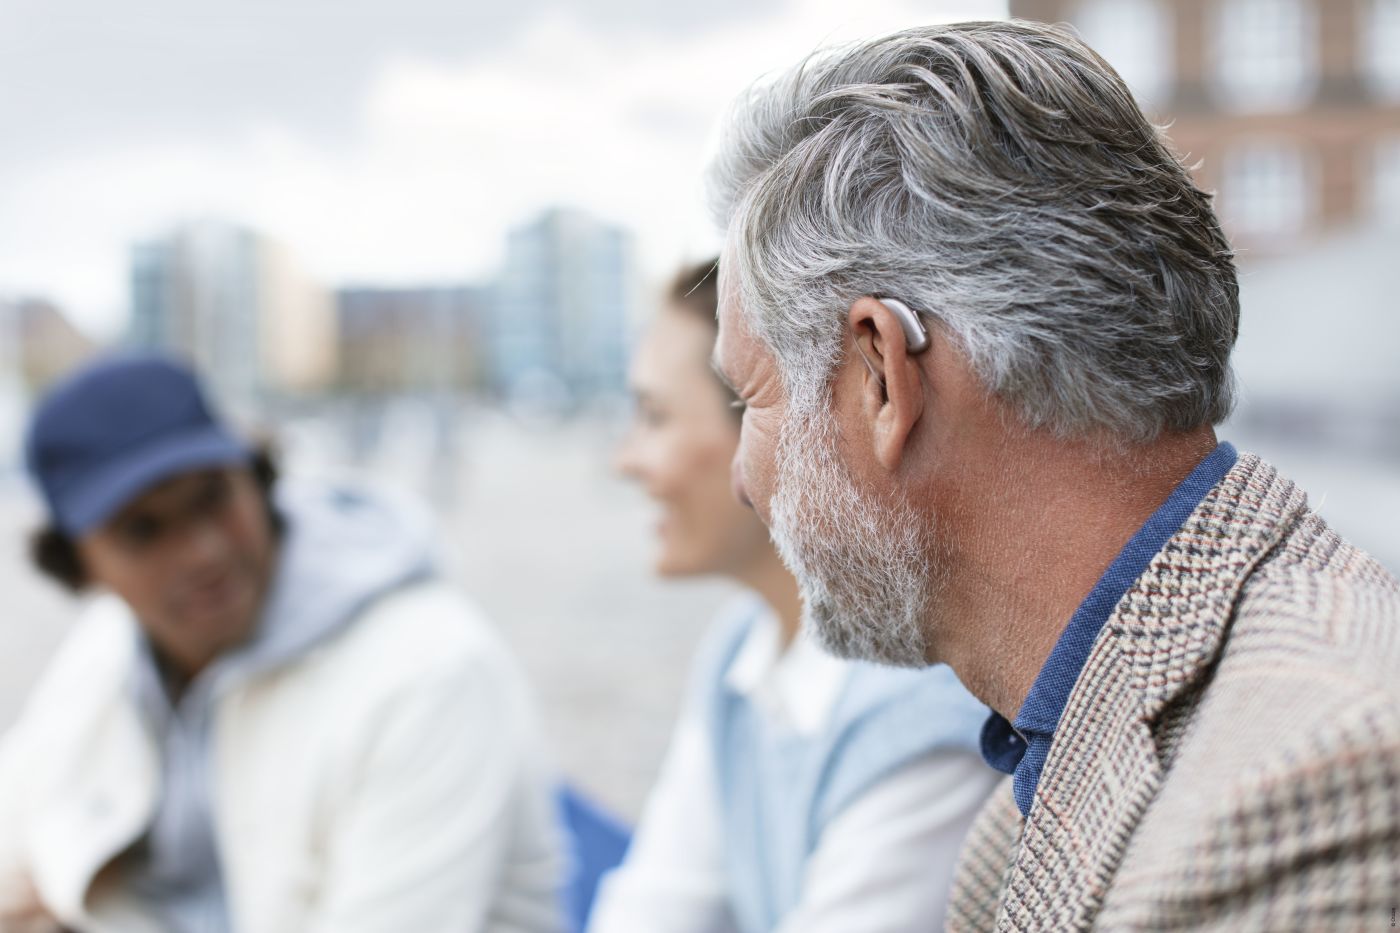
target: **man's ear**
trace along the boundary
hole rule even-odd
[[[861,409],[872,421],[872,435],[876,459],[886,470],[895,471],[901,463],[912,432],[924,411],[924,374],[917,357],[910,353],[904,327],[897,314],[876,297],[863,296],[852,304],[848,317],[849,331],[856,353],[864,358],[867,370],[861,384]]]

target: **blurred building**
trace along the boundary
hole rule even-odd
[[[18,465],[30,400],[47,386],[79,363],[94,350],[91,341],[77,330],[57,306],[43,299],[0,297],[0,478]]]
[[[504,266],[489,315],[492,377],[495,388],[514,398],[540,398],[567,404],[622,390],[625,383],[626,337],[633,286],[630,238],[624,230],[577,211],[554,209],[509,234]]]
[[[1400,229],[1362,228],[1332,236],[1294,255],[1258,261],[1241,278],[1241,326],[1233,360],[1239,390],[1237,411],[1221,433],[1242,448],[1263,454],[1308,491],[1313,504],[1343,535],[1371,552],[1394,572],[1400,572],[1400,532],[1395,519],[1400,513],[1400,317],[1395,296],[1400,292]]]
[[[163,237],[135,245],[131,255],[131,309],[129,342],[136,346],[165,349],[189,358],[230,404],[251,404],[270,398],[312,395],[330,388],[336,374],[335,314],[330,294],[306,276],[289,253],[274,241],[254,231],[226,223],[207,221],[182,226]]]
[[[1118,69],[1151,114],[1169,124],[1169,137],[1195,168],[1199,184],[1219,193],[1218,208],[1233,242],[1248,256],[1288,252],[1324,232],[1355,225],[1400,225],[1400,0],[1010,0],[1012,16],[1052,22],[1065,21]]]
[[[486,300],[484,290],[463,285],[410,288],[361,287],[340,289],[336,294],[339,339],[337,388],[357,395],[397,395],[447,391],[455,393],[475,392],[484,386],[481,322]]]
[[[23,360],[18,316],[13,311],[13,306],[0,301],[0,479],[20,462],[28,393],[25,387],[21,369]]]
[[[1241,391],[1241,406],[1236,421],[1257,432],[1287,436],[1311,445],[1381,458],[1400,466],[1400,314],[1396,314],[1396,296],[1400,291],[1400,230],[1360,229],[1330,238],[1299,255],[1256,263],[1241,280],[1242,330],[1233,360]]]
[[[0,368],[12,382],[27,394],[35,394],[85,360],[94,350],[94,343],[73,325],[67,316],[52,302],[36,298],[0,299]]]

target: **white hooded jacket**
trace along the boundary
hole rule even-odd
[[[97,601],[66,641],[0,748],[0,930],[9,930],[36,905],[74,930],[131,933],[168,929],[172,918],[124,875],[121,855],[158,827],[208,820],[220,868],[223,919],[215,927],[249,933],[398,933],[405,930],[544,932],[559,929],[559,857],[537,730],[522,678],[489,627],[455,590],[436,579],[428,556],[426,524],[359,491],[322,488],[297,490],[278,499],[289,522],[276,579],[255,640],[206,671],[181,701],[181,716],[162,720],[143,689],[140,629],[124,605],[110,598]],[[176,718],[201,718],[195,767],[172,764]]]

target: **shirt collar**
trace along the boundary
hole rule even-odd
[[[808,736],[821,733],[828,724],[845,682],[848,667],[846,663],[823,652],[803,628],[786,650],[781,650],[779,623],[771,612],[764,611],[754,622],[726,672],[725,681],[729,688],[760,708],[767,715],[801,735]]]
[[[983,756],[992,767],[1013,776],[1013,795],[1023,815],[1028,815],[1056,728],[1070,695],[1100,631],[1124,595],[1209,492],[1235,464],[1238,454],[1230,443],[1221,443],[1187,476],[1129,540],[1074,613],[1035,680],[1013,724],[994,712],[982,728],[981,743]]]

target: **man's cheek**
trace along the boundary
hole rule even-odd
[[[730,463],[730,477],[731,493],[739,503],[751,507],[744,480],[744,456],[745,450],[741,434],[741,442],[736,448]]]
[[[765,523],[770,523],[771,503],[775,490],[771,461],[754,459],[747,462],[744,483],[744,487],[750,505]]]

